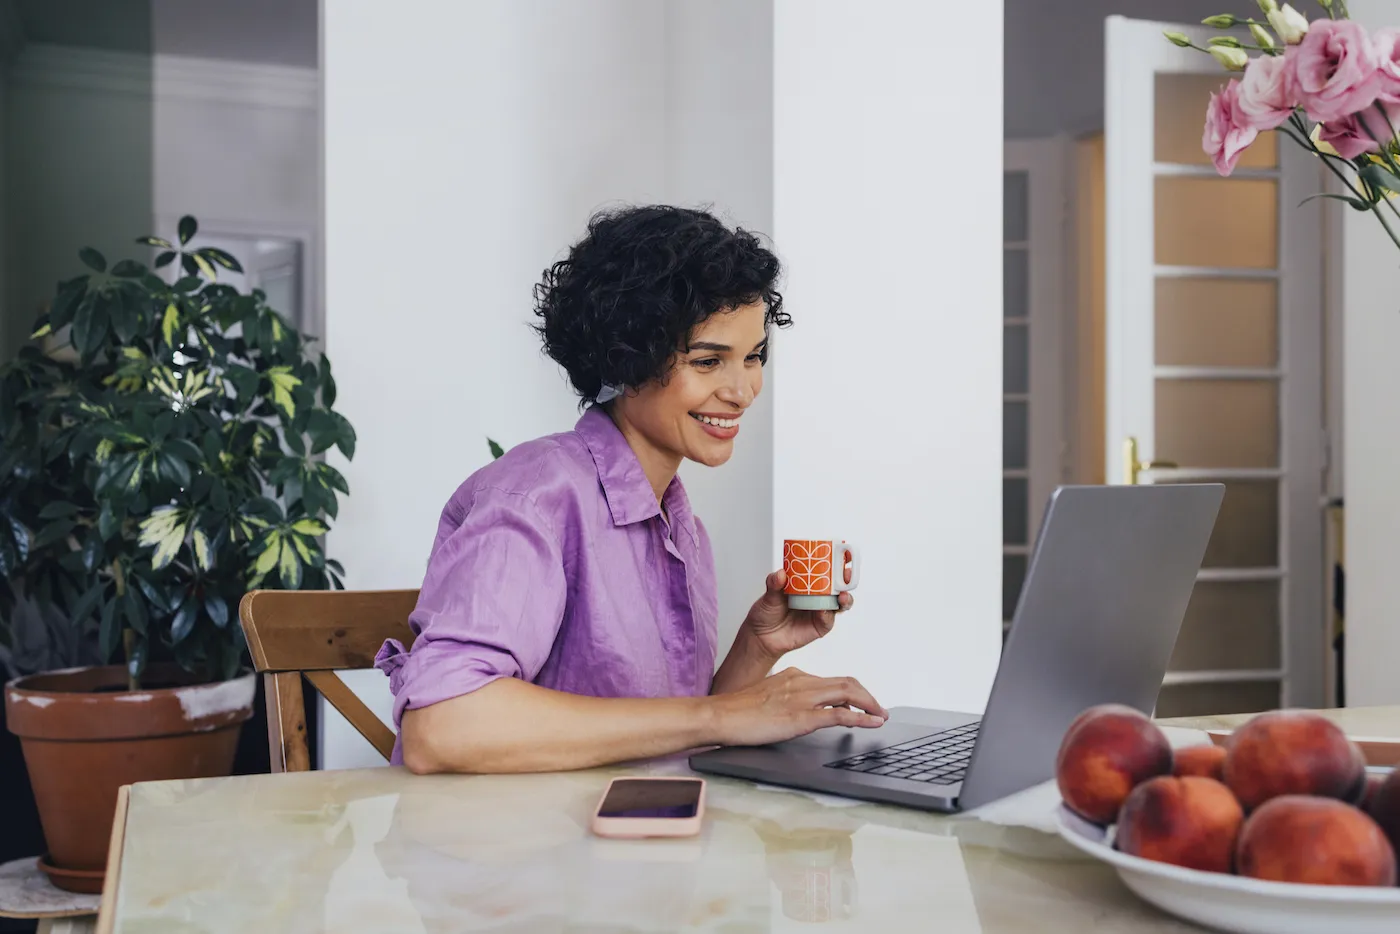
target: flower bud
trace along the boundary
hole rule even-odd
[[[1185,34],[1178,32],[1165,32],[1164,35],[1170,42],[1179,47],[1190,47],[1190,40]]]
[[[1302,41],[1308,31],[1309,25],[1305,16],[1294,9],[1289,4],[1285,4],[1278,10],[1267,14],[1268,21],[1280,38],[1289,45],[1295,45]]]
[[[1208,45],[1214,47],[1221,47],[1238,49],[1243,47],[1239,39],[1231,36],[1222,36],[1220,37],[1213,37],[1208,40]]]
[[[1275,48],[1276,46],[1273,38],[1267,29],[1257,24],[1251,24],[1248,29],[1261,49],[1268,50]]]
[[[1228,70],[1233,71],[1243,71],[1248,63],[1248,57],[1244,49],[1221,46],[1212,46],[1207,50],[1216,60]]]
[[[1208,26],[1216,28],[1229,28],[1234,26],[1238,22],[1238,18],[1231,14],[1221,14],[1208,17],[1202,20],[1202,24]]]

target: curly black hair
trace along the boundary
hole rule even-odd
[[[665,380],[675,354],[684,351],[695,328],[713,314],[761,301],[766,305],[765,326],[787,327],[791,322],[775,285],[781,270],[778,258],[747,230],[729,228],[708,212],[665,205],[652,205],[599,212],[590,219],[587,234],[569,250],[567,257],[550,266],[534,289],[536,326],[547,354],[564,368],[584,407],[595,399],[604,385],[636,388],[654,380]]]

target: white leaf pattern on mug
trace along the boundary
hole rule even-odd
[[[832,555],[830,542],[793,541],[786,543],[784,557],[789,579],[789,590],[798,594],[823,595],[832,593]]]

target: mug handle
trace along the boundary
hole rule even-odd
[[[840,571],[833,567],[835,587],[834,592],[838,594],[842,592],[853,590],[858,586],[860,574],[861,560],[861,554],[857,545],[842,542],[834,544],[834,553],[841,553],[842,559],[838,564]],[[849,584],[845,583],[844,576],[845,555],[849,551],[851,562],[851,580]]]

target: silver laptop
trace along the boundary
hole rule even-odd
[[[1058,746],[1069,723],[1085,708],[1102,703],[1121,703],[1151,714],[1224,496],[1222,484],[1160,484],[1156,485],[1060,487],[1051,495],[984,715],[901,707],[892,709],[890,721],[876,730],[832,727],[789,741],[760,747],[724,747],[692,755],[689,763],[697,771],[933,810],[954,811],[977,807],[1051,778]]]

